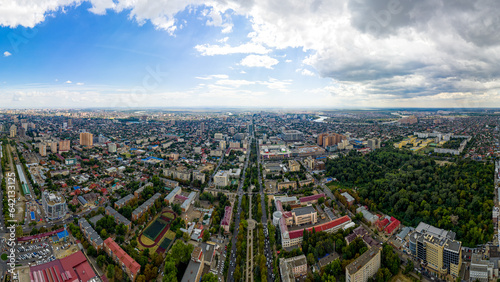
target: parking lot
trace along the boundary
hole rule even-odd
[[[52,261],[56,259],[53,253],[52,247],[46,242],[42,242],[40,243],[23,246],[17,246],[17,254],[16,263],[23,264],[27,264],[36,265],[41,264]]]

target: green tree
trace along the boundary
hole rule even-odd
[[[109,264],[111,265],[108,265],[107,270],[107,278],[111,279],[114,278],[115,270],[115,268],[113,264]]]
[[[202,276],[202,282],[216,282],[218,281],[218,277],[214,274],[210,272]]]

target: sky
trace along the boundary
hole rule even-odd
[[[212,107],[313,108],[330,109],[345,108],[444,107],[449,108],[500,107],[500,5],[494,0],[291,0],[219,0],[209,1],[187,0],[0,0],[0,108],[72,108],[105,107],[133,108],[144,107]]]

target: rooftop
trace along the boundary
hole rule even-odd
[[[348,265],[346,266],[346,270],[351,274],[355,273],[365,265],[379,253],[381,249],[381,246],[377,245],[375,245],[368,250],[357,258],[357,259]]]

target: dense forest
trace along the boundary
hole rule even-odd
[[[403,224],[410,226],[415,226],[422,221],[437,227],[455,231],[459,240],[466,246],[474,246],[491,240],[493,234],[492,213],[494,194],[494,164],[473,161],[465,159],[438,163],[431,157],[415,154],[409,151],[398,150],[391,147],[385,147],[364,155],[353,150],[348,154],[327,162],[326,167],[327,175],[337,178],[341,185],[356,190],[362,200],[362,204],[366,205],[372,210],[376,209],[402,220]]]

